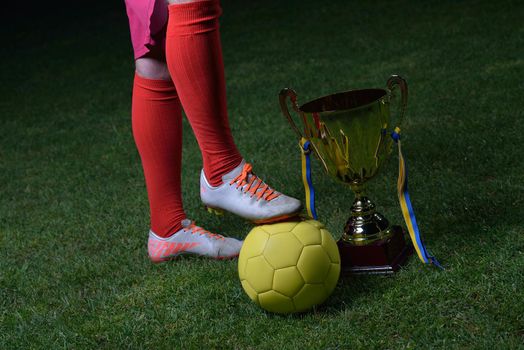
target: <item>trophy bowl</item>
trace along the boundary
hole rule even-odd
[[[399,226],[393,225],[381,214],[377,212],[375,204],[365,195],[365,183],[374,177],[391,154],[394,142],[390,135],[393,130],[391,119],[391,104],[398,89],[400,93],[400,113],[394,126],[400,126],[405,113],[407,102],[407,82],[396,74],[387,79],[386,89],[364,89],[347,91],[322,97],[301,105],[297,105],[297,93],[288,87],[280,92],[280,104],[283,114],[299,137],[309,139],[313,152],[328,174],[351,188],[355,195],[355,199],[350,209],[350,215],[338,244],[341,254],[343,271],[353,273],[390,273],[396,271],[406,260],[411,251],[405,242],[403,229]],[[298,128],[288,109],[288,99],[290,99],[293,110],[298,114],[303,127],[303,132]]]

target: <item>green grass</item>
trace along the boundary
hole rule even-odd
[[[382,87],[391,73],[398,73],[408,80],[410,96],[403,149],[410,169],[411,197],[428,246],[447,268],[445,272],[423,266],[413,257],[404,270],[392,277],[373,276],[352,278],[339,284],[330,300],[316,310],[301,315],[279,316],[265,313],[248,300],[238,281],[235,261],[219,262],[193,258],[159,265],[150,264],[146,254],[148,207],[141,167],[130,130],[130,101],[133,70],[126,18],[122,4],[99,4],[28,17],[9,22],[1,60],[0,119],[0,349],[53,348],[478,348],[524,348],[524,182],[523,143],[524,7],[519,1],[330,1],[248,2],[223,0],[222,32],[231,126],[241,152],[271,185],[302,199],[297,141],[278,110],[277,94],[282,87],[294,87],[302,101],[349,88]],[[252,225],[232,216],[220,219],[208,217],[199,204],[197,179],[202,160],[189,126],[185,123],[183,188],[187,213],[207,228],[243,238]],[[315,171],[320,219],[339,238],[353,195],[325,175],[317,161]],[[394,158],[369,187],[369,193],[392,222],[402,222],[395,192],[396,166]]]

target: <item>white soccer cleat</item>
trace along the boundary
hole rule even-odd
[[[208,209],[208,211],[219,214],[224,210],[240,216],[258,224],[275,222],[298,215],[302,209],[301,202],[294,198],[285,195],[274,190],[253,173],[251,165],[243,160],[237,167],[222,177],[223,183],[216,187],[211,186],[207,180],[203,170],[201,171],[200,186],[200,193],[202,201]]]
[[[158,236],[152,231],[149,232],[148,249],[149,256],[152,262],[157,263],[173,259],[183,254],[190,254],[210,257],[216,259],[230,259],[238,256],[243,242],[233,238],[229,238],[218,234],[214,234],[196,225],[189,218],[182,221],[182,228],[170,237],[164,238]]]

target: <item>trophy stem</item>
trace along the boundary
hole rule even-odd
[[[345,226],[342,240],[353,245],[366,245],[379,240],[385,239],[391,236],[391,228],[387,219],[381,214],[376,211],[376,206],[369,198],[364,195],[364,188],[363,184],[352,183],[351,187],[355,194],[355,199],[350,209],[351,215]]]
[[[350,186],[355,195],[355,200],[358,199],[362,198],[364,195],[365,190],[364,183],[360,182],[354,182],[350,184]]]

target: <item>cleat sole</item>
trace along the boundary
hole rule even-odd
[[[257,225],[264,224],[268,224],[275,223],[288,220],[294,218],[296,218],[300,216],[301,210],[300,211],[293,213],[289,214],[285,214],[280,216],[269,218],[256,220],[254,219],[245,219]],[[210,213],[218,216],[222,216],[227,212],[224,210],[219,208],[213,207],[205,206],[205,209]]]
[[[297,218],[299,216],[300,212],[289,214],[288,214],[270,218],[258,220],[251,220],[253,223],[258,225],[265,224],[270,224],[288,220],[293,218]]]
[[[206,210],[210,213],[218,216],[222,216],[224,215],[224,211],[223,210],[218,208],[209,207],[205,206]]]

